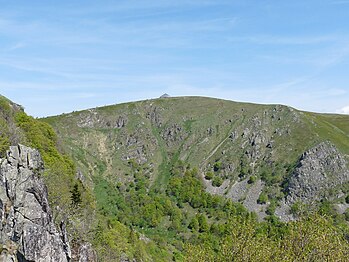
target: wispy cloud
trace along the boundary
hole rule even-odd
[[[336,42],[343,37],[335,35],[325,35],[305,36],[297,35],[293,36],[267,35],[256,35],[254,36],[246,36],[228,37],[227,40],[233,42],[249,42],[262,45],[312,45],[322,43]]]
[[[294,2],[266,4],[262,1],[167,0],[141,1],[134,0],[106,1],[102,4],[95,1],[73,1],[63,0],[53,7],[49,3],[25,2],[20,7],[12,1],[3,4],[0,13],[0,92],[16,99],[23,96],[20,102],[36,96],[29,101],[35,115],[40,115],[39,105],[55,106],[51,114],[74,109],[77,100],[82,101],[79,106],[86,107],[158,96],[165,92],[175,95],[202,95],[237,100],[267,103],[284,103],[311,110],[319,109],[335,111],[339,104],[345,106],[349,96],[344,87],[346,76],[345,65],[349,55],[349,39],[345,15],[334,11],[335,5],[329,6],[330,0],[324,4]],[[331,0],[343,4],[349,1]],[[40,103],[35,103],[34,99],[40,99]],[[325,98],[332,99],[327,103]]]

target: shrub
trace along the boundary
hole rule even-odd
[[[188,227],[190,229],[193,231],[198,231],[199,229],[199,223],[197,217],[194,217],[191,221]]]
[[[205,179],[210,180],[212,179],[214,174],[212,173],[214,172],[207,172],[205,176]]]
[[[348,221],[349,221],[349,209],[348,209],[344,212],[345,220]]]
[[[345,198],[345,201],[348,205],[349,203],[349,195]]]
[[[221,177],[217,176],[215,177],[214,178],[212,182],[212,185],[215,187],[220,187],[222,185],[223,181]]]
[[[266,204],[268,202],[268,198],[267,194],[262,192],[259,196],[258,200],[257,201],[258,204]]]
[[[222,162],[218,161],[216,163],[215,161],[214,167],[214,171],[217,172],[222,168]]]
[[[252,184],[256,182],[257,177],[255,176],[250,176],[249,181],[248,179],[248,184]]]

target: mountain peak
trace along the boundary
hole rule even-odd
[[[169,94],[165,93],[159,97],[162,98],[169,98],[171,96]]]

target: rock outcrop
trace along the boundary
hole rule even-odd
[[[92,247],[90,243],[84,243],[86,244],[82,244],[79,249],[79,262],[90,262],[97,261],[97,257],[95,252]]]
[[[333,199],[338,198],[343,194],[341,191],[341,186],[349,182],[349,170],[348,165],[344,157],[331,142],[323,142],[304,152],[300,158],[296,167],[290,176],[286,190],[287,194],[286,198],[281,201],[280,206],[276,209],[275,214],[283,221],[288,221],[296,219],[291,212],[291,206],[297,202],[305,204],[314,205],[318,204],[323,199]]]
[[[52,213],[48,203],[48,196],[47,189],[39,175],[43,170],[43,162],[38,151],[21,145],[18,146],[12,146],[8,152],[6,158],[0,160],[0,257],[0,261],[9,262],[31,262],[35,261],[50,262],[65,262],[70,260],[70,248],[67,241],[66,232],[61,232],[57,230],[52,220]]]
[[[323,195],[328,193],[330,189],[334,189],[339,186],[349,181],[349,170],[345,159],[338,151],[334,145],[329,142],[323,142],[307,151],[301,156],[297,166],[291,176],[288,184],[287,191],[288,191],[287,202],[291,204],[297,201],[309,204],[315,201],[319,201],[327,195]]]

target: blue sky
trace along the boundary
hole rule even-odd
[[[0,93],[23,105],[28,113],[35,116],[53,115],[80,109],[158,97],[164,93],[174,96],[192,95],[217,97],[231,100],[261,103],[279,103],[310,111],[325,112],[349,113],[349,0],[295,0],[291,1],[245,0],[201,0],[104,1],[75,0],[45,1],[26,0],[0,1]]]

